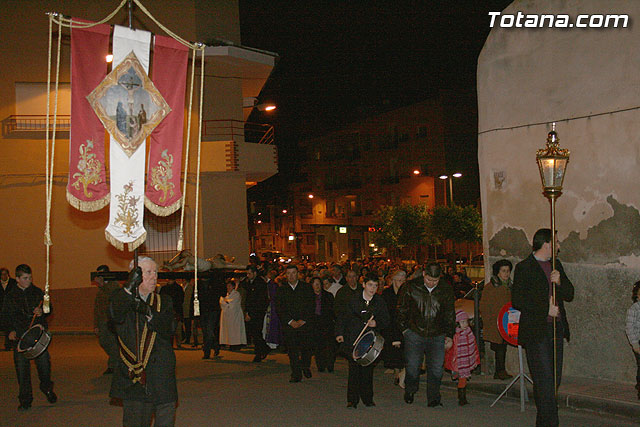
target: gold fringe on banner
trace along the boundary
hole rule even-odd
[[[105,229],[105,239],[111,244],[119,250],[124,252],[124,247],[125,243],[117,239],[113,236]],[[127,243],[129,252],[132,252],[145,242],[147,235],[146,230],[139,238],[131,242]]]
[[[101,199],[89,202],[78,199],[74,195],[67,191],[66,196],[68,203],[76,209],[85,212],[94,212],[99,210],[110,204],[110,193],[108,193]]]
[[[124,251],[124,243],[118,240],[114,237],[106,230],[105,231],[105,239],[117,249],[121,251]]]
[[[178,210],[182,205],[182,197],[172,204],[168,206],[160,206],[156,204],[147,197],[145,195],[144,203],[145,207],[154,214],[158,216],[168,216],[172,214]]]

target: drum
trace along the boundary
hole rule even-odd
[[[22,352],[27,359],[34,359],[43,353],[47,348],[51,340],[51,335],[41,324],[36,324],[27,330],[21,337],[17,346],[17,351]]]
[[[367,366],[375,361],[382,351],[385,340],[381,335],[373,331],[369,331],[364,334],[354,343],[354,347],[352,355],[354,361],[363,366]]]

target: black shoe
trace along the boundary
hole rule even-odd
[[[220,350],[218,349],[216,350],[214,350],[214,357],[219,357],[220,353]]]
[[[405,392],[404,395],[404,401],[408,404],[412,404],[414,400],[414,394],[412,393]]]
[[[427,406],[430,407],[432,407],[443,406],[440,400],[432,400],[434,401],[430,401]]]
[[[252,362],[257,363],[262,362],[260,361],[264,358],[261,355],[257,354],[256,354],[252,361]]]
[[[366,402],[363,404],[367,407],[372,407],[376,406],[375,402],[371,401],[372,402]]]
[[[312,377],[312,373],[310,369],[309,368],[305,368],[304,367],[303,372],[305,378],[310,378]]]
[[[289,380],[290,383],[296,383],[301,382],[302,379],[299,377],[297,377],[291,376]]]
[[[31,404],[20,404],[18,407],[18,411],[21,412],[23,412],[29,410],[31,408]]]
[[[458,400],[459,406],[463,406],[468,404],[469,403],[466,398],[466,388],[458,388]]]
[[[53,404],[57,402],[57,395],[51,390],[52,391],[45,392],[46,397],[49,403]]]
[[[348,402],[346,407],[349,408],[351,408],[356,409],[357,407],[357,403],[349,402]]]
[[[203,355],[202,359],[205,360],[210,359],[210,355]]]
[[[109,367],[103,372],[102,376],[103,375],[106,375],[113,374],[113,369]]]
[[[334,368],[332,367],[328,367],[327,370],[327,372],[332,373],[334,372]]]

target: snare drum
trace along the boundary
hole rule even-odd
[[[47,348],[51,340],[51,335],[41,324],[36,324],[27,330],[21,337],[17,346],[17,351],[23,353],[27,359],[34,359],[43,353]]]
[[[385,340],[380,334],[373,331],[369,331],[364,334],[354,343],[354,347],[352,355],[354,361],[363,366],[367,366],[374,362],[381,353],[384,345]]]

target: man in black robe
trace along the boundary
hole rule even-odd
[[[310,285],[298,279],[298,271],[296,265],[289,265],[286,270],[287,283],[278,288],[276,295],[276,309],[282,325],[285,343],[287,347],[291,370],[290,382],[301,382],[303,373],[306,378],[311,378],[310,364],[312,349],[311,327],[315,311],[315,300],[313,291]]]
[[[118,338],[120,349],[120,359],[113,376],[110,396],[123,400],[123,426],[149,426],[155,412],[155,425],[174,426],[177,391],[175,371],[176,359],[171,343],[171,338],[174,328],[173,302],[170,296],[155,294],[157,279],[157,264],[149,257],[140,257],[138,268],[132,270],[124,287],[116,291],[111,297],[110,312]],[[139,343],[142,343],[142,351],[138,351]]]

